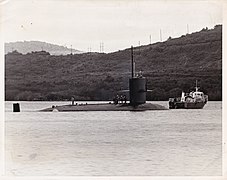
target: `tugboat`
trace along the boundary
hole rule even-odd
[[[208,95],[204,95],[204,93],[198,90],[200,89],[197,86],[197,81],[196,79],[196,84],[195,91],[189,92],[191,93],[184,93],[183,91],[181,97],[173,98],[169,98],[169,109],[202,109],[204,106],[208,101]]]

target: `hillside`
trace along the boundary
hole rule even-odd
[[[44,42],[38,41],[21,41],[19,42],[15,42],[5,43],[5,54],[16,50],[16,51],[21,53],[24,54],[30,53],[36,51],[41,51],[41,50],[49,52],[52,55],[66,55],[71,53],[71,49],[66,47],[57,45]],[[75,54],[79,54],[84,52],[78,50],[72,49],[72,53]]]
[[[111,100],[113,96],[119,90],[128,88],[128,79],[130,76],[130,65],[131,59],[130,48],[124,50],[108,54],[100,53],[89,53],[60,56],[54,56],[44,52],[35,52],[24,55],[17,52],[10,53],[5,56],[5,78],[6,100],[58,100],[69,99],[73,96],[78,100]],[[145,77],[147,77],[148,89],[153,89],[153,92],[148,94],[148,100],[166,100],[170,97],[180,95],[182,90],[187,91],[195,86],[195,80],[197,79],[202,91],[208,94],[210,100],[222,100],[222,25],[217,25],[213,30],[203,29],[202,31],[189,34],[173,39],[169,38],[169,40],[135,48],[134,53],[136,64],[136,71],[142,70]]]

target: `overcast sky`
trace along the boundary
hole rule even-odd
[[[107,1],[101,0],[27,0],[0,0],[2,11],[4,16],[1,20],[1,25],[3,25],[5,43],[7,42],[38,40],[65,46],[70,47],[71,44],[73,48],[87,52],[89,46],[94,51],[99,51],[100,47],[100,42],[104,42],[104,52],[110,52],[115,51],[129,47],[132,45],[136,46],[140,43],[142,45],[149,44],[151,34],[151,41],[154,42],[160,41],[160,29],[162,36],[162,41],[166,40],[170,36],[175,38],[187,33],[187,25],[188,23],[189,33],[198,31],[205,27],[212,28],[217,24],[222,24],[222,5],[219,0],[200,0],[202,1],[194,0],[173,0],[163,1],[151,0],[147,1],[135,0],[111,0]]]

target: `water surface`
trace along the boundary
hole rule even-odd
[[[70,102],[20,102],[21,108],[21,113],[12,113],[12,102],[5,102],[6,154],[6,175],[34,175],[38,176],[51,175],[62,175],[66,176],[77,175],[83,175],[90,176],[94,175],[105,176],[109,175],[114,176],[141,176],[162,176],[166,175],[183,176],[187,175],[200,176],[221,175],[222,171],[222,123],[221,118],[222,106],[221,102],[208,102],[204,109],[192,110],[183,109],[158,111],[132,112],[121,111],[105,112],[38,112],[38,110],[55,105],[66,104]],[[167,106],[167,102],[154,102]]]

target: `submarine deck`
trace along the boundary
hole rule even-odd
[[[93,104],[67,105],[57,106],[40,110],[43,112],[47,112],[58,111],[62,112],[71,111],[138,111],[155,110],[165,110],[169,109],[164,106],[156,104],[148,103],[142,104],[135,107],[132,106],[128,104],[116,104],[104,103],[100,103],[98,104]]]

